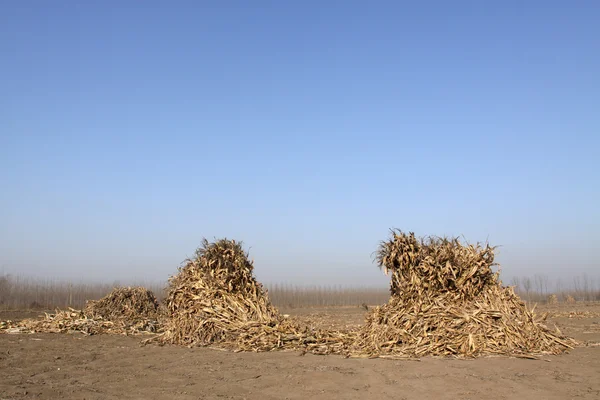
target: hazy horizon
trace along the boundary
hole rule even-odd
[[[254,262],[256,276],[261,282],[271,285],[277,284],[304,287],[314,285],[330,287],[336,286],[349,287],[387,287],[389,283],[389,277],[382,272],[371,258],[362,267],[356,262],[333,265],[320,271],[308,268],[309,272],[299,268],[294,274],[284,268],[286,264],[282,264],[282,271],[276,271],[276,268],[266,268],[255,255],[254,249],[244,244],[249,253],[250,257]],[[178,262],[170,266],[162,266],[138,275],[124,274],[118,274],[110,275],[103,273],[104,268],[94,268],[86,272],[78,267],[73,270],[58,267],[43,269],[36,266],[0,265],[0,274],[29,279],[36,279],[56,281],[94,283],[145,284],[158,284],[166,282],[169,277],[177,273],[178,266],[182,266],[188,257],[192,257],[195,252],[191,251]],[[586,276],[592,285],[600,285],[600,274],[596,269],[574,268],[568,268],[557,274],[543,265],[533,263],[533,268],[518,269],[508,266],[502,265],[502,248],[495,250],[504,285],[511,285],[513,278],[533,278],[538,275],[548,279],[549,288],[554,289],[558,282],[563,288],[572,288],[574,279],[582,280]],[[125,265],[128,260],[122,260]],[[265,253],[270,256],[270,251]],[[535,255],[529,256],[533,259]]]
[[[583,1],[571,6],[559,1],[506,2],[495,4],[466,2],[403,4],[386,1],[368,5],[357,2],[245,3],[145,2],[143,7],[121,2],[85,3],[67,1],[55,3],[13,2],[0,5],[0,49],[6,60],[0,67],[0,271],[17,275],[92,281],[165,281],[202,240],[225,237],[243,241],[255,263],[257,277],[264,282],[334,285],[384,285],[387,279],[372,262],[372,254],[393,227],[421,235],[449,235],[497,245],[503,277],[543,275],[566,280],[585,274],[600,280],[596,251],[599,242],[600,100],[600,2]]]

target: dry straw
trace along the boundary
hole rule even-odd
[[[10,321],[3,321],[0,325],[0,330],[9,333],[67,333],[78,332],[90,335],[105,333],[112,333],[115,328],[114,322],[90,318],[83,313],[83,311],[70,308],[64,311],[58,310],[54,313],[44,313],[43,319],[27,319],[16,322]]]
[[[339,354],[355,357],[411,358],[425,356],[471,357],[496,354],[526,356],[538,354],[557,354],[575,346],[574,341],[548,329],[542,322],[546,316],[538,318],[514,292],[512,287],[502,287],[498,272],[494,272],[494,248],[488,245],[462,244],[457,238],[435,238],[418,239],[413,235],[393,230],[391,240],[382,242],[377,253],[378,264],[387,273],[391,273],[391,296],[388,303],[369,311],[365,326],[354,330],[317,329],[307,324],[280,314],[270,301],[267,292],[254,276],[254,268],[240,242],[223,238],[211,243],[204,239],[193,258],[186,261],[170,279],[164,306],[161,313],[152,293],[143,288],[118,288],[102,300],[88,303],[84,311],[71,310],[48,315],[41,321],[28,320],[16,325],[9,322],[0,323],[0,331],[59,332],[79,331],[90,334],[101,333],[122,333],[161,332],[144,342],[193,346],[208,346],[241,351],[297,350],[319,354]]]
[[[592,318],[599,318],[600,316],[600,312],[588,311],[576,311],[572,310],[574,311],[553,312],[549,314],[554,318],[564,317],[577,319]]]
[[[378,264],[386,273],[391,273],[391,297],[388,303],[375,309],[370,313],[354,347],[356,351],[377,355],[390,355],[416,357],[429,355],[436,356],[460,356],[467,357],[495,354],[514,355],[557,354],[575,346],[574,341],[550,330],[541,323],[545,316],[537,319],[510,287],[503,287],[499,279],[499,272],[493,272],[495,248],[485,244],[463,244],[456,238],[445,238],[431,237],[418,240],[413,233],[407,234],[401,231],[392,231],[391,240],[382,242],[377,253]]]
[[[281,315],[269,300],[267,292],[255,278],[253,272],[253,264],[244,250],[241,242],[225,239],[221,239],[211,243],[204,239],[194,258],[187,260],[175,276],[171,277],[165,302],[164,333],[151,341],[192,346],[211,346],[241,351],[269,351],[277,349],[298,349],[320,354],[341,353],[350,346],[351,337],[345,333],[310,329],[305,325]]]
[[[117,287],[101,300],[95,301],[88,301],[84,310],[77,310],[70,308],[65,311],[58,310],[54,313],[45,313],[43,319],[27,319],[15,323],[7,321],[0,325],[0,329],[10,333],[56,333],[79,332],[90,335],[103,333],[120,334],[135,334],[156,332],[158,328],[159,303],[153,293],[144,287]]]
[[[116,287],[108,295],[101,299],[96,301],[88,301],[85,308],[85,313],[91,316],[109,320],[122,319],[156,318],[158,314],[159,307],[159,303],[153,292],[143,287]]]

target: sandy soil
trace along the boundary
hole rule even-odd
[[[563,306],[549,310],[564,313],[577,310],[592,313],[586,317],[566,316],[550,319],[565,333],[588,345],[561,356],[550,356],[537,360],[506,358],[484,358],[473,360],[461,360],[425,358],[420,361],[397,361],[377,359],[347,359],[337,356],[317,356],[283,352],[267,353],[233,353],[200,348],[140,346],[140,337],[36,334],[32,335],[0,334],[0,399],[305,399],[358,398],[391,399],[564,399],[600,399],[600,305]],[[283,310],[288,313],[308,317],[324,326],[336,326],[361,323],[365,311],[358,308]],[[0,319],[16,318],[25,315],[0,313]]]

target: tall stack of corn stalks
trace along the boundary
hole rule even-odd
[[[351,337],[345,333],[311,329],[293,320],[280,315],[278,311],[270,302],[266,291],[253,275],[253,264],[244,250],[241,242],[225,239],[209,243],[205,238],[194,259],[188,259],[175,276],[170,278],[167,296],[165,300],[166,312],[163,323],[164,333],[155,339],[162,343],[181,344],[191,346],[211,346],[241,351],[269,351],[277,349],[298,349],[320,354],[342,353],[350,346]]]
[[[494,266],[494,246],[463,244],[456,238],[442,238],[432,237],[418,240],[413,233],[406,234],[401,231],[393,231],[391,239],[381,243],[377,253],[377,262],[386,274],[391,273],[391,297],[388,303],[375,309],[369,314],[365,325],[361,330],[354,347],[356,351],[378,355],[419,356],[472,356],[496,354],[512,355],[557,354],[571,348],[576,343],[557,332],[552,332],[541,323],[545,317],[537,319],[510,287],[503,287],[499,279],[499,273],[492,270]]]

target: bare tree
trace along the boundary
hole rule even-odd
[[[530,301],[530,292],[532,287],[532,283],[530,278],[528,277],[523,277],[522,279],[523,287],[526,293],[527,300]]]
[[[0,278],[0,306],[2,306],[8,299],[9,281],[8,276],[3,274]]]
[[[582,289],[581,281],[579,276],[575,276],[574,278],[573,276],[573,285],[574,293],[576,297],[580,297],[581,293],[581,287]]]
[[[511,278],[511,286],[515,287],[515,291],[519,292],[520,288],[520,282],[519,277],[515,276]]]
[[[534,279],[535,291],[538,296],[543,294],[543,278],[541,275],[537,274],[535,274],[533,278]]]
[[[561,278],[558,278],[555,285],[555,293],[558,295],[562,292],[564,288],[563,283]]]
[[[590,284],[588,275],[584,272],[582,280],[583,279],[582,289],[583,293],[583,300],[587,301],[591,300],[590,289]]]

